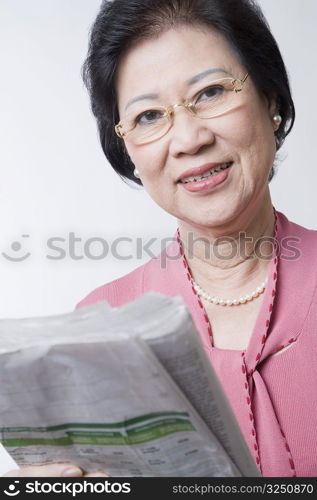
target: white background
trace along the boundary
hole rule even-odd
[[[72,310],[77,302],[94,288],[126,273],[149,259],[120,261],[108,257],[99,260],[66,258],[54,261],[48,259],[47,239],[56,236],[67,239],[71,232],[81,239],[76,248],[77,256],[84,255],[84,244],[89,238],[100,237],[110,242],[121,236],[137,237],[147,239],[152,236],[163,237],[173,235],[176,225],[175,220],[156,206],[142,189],[132,188],[122,182],[107,163],[99,145],[95,123],[90,111],[88,97],[81,80],[80,71],[87,50],[88,31],[100,6],[100,0],[0,0],[1,94],[0,135],[0,164],[1,172],[0,195],[0,317],[17,317],[60,313]],[[274,205],[291,219],[307,227],[316,229],[317,197],[316,193],[317,93],[316,37],[317,5],[316,0],[261,0],[261,4],[281,49],[290,77],[297,113],[297,120],[291,136],[287,140],[282,153],[284,159],[271,186]],[[21,262],[11,262],[2,253],[15,258],[26,255],[29,251],[30,257]],[[97,244],[89,248],[95,256],[101,252]],[[23,245],[20,250],[14,250],[18,244]]]

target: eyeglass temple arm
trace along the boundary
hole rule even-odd
[[[242,80],[238,79],[235,79],[233,82],[234,87],[234,91],[237,93],[241,91],[246,80],[249,75],[248,73],[247,73]]]
[[[124,138],[125,134],[125,132],[123,132],[119,129],[123,129],[121,128],[123,127],[121,123],[117,123],[119,124],[115,125],[115,131],[117,135],[121,138]]]

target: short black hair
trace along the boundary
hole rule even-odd
[[[133,174],[134,166],[127,152],[123,141],[115,133],[114,126],[119,120],[115,87],[116,72],[120,59],[127,49],[140,40],[154,37],[174,26],[181,25],[203,25],[219,31],[229,43],[250,75],[258,91],[270,99],[274,97],[277,101],[278,111],[282,118],[282,122],[275,134],[277,151],[282,145],[285,138],[292,129],[295,118],[295,110],[286,69],[280,51],[267,22],[256,0],[103,0],[98,14],[91,30],[87,57],[83,66],[83,78],[90,95],[92,110],[97,120],[100,139],[103,151],[113,168],[120,176],[142,184]],[[274,165],[269,176],[270,182],[275,172]]]

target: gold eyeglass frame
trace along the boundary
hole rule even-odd
[[[208,118],[202,118],[197,115],[195,111],[195,103],[191,101],[189,102],[184,101],[167,107],[162,106],[158,106],[154,109],[160,109],[165,110],[165,116],[167,116],[170,121],[172,126],[172,118],[174,111],[176,107],[184,107],[192,114],[197,117],[201,119],[208,119],[213,118],[222,114],[230,109],[224,111],[218,114],[212,116]],[[249,75],[247,72],[243,79],[241,79],[226,77],[226,79],[232,80],[232,91],[238,93],[242,91],[245,82]],[[133,129],[134,131],[135,126],[129,130],[125,132],[122,131],[123,125],[121,119],[114,127],[116,133],[119,138],[124,139]],[[224,79],[218,79],[210,83],[216,83],[217,81],[221,81]],[[157,138],[158,139],[165,134]]]

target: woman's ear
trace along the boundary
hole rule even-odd
[[[268,97],[267,98],[267,104],[269,113],[272,118],[273,118],[273,116],[279,113],[278,97],[276,93],[275,93]]]
[[[279,107],[280,109],[278,95],[275,93],[269,97],[267,96],[266,98],[268,113],[273,126],[274,133],[278,130],[281,124],[282,120],[282,118],[279,112]]]

